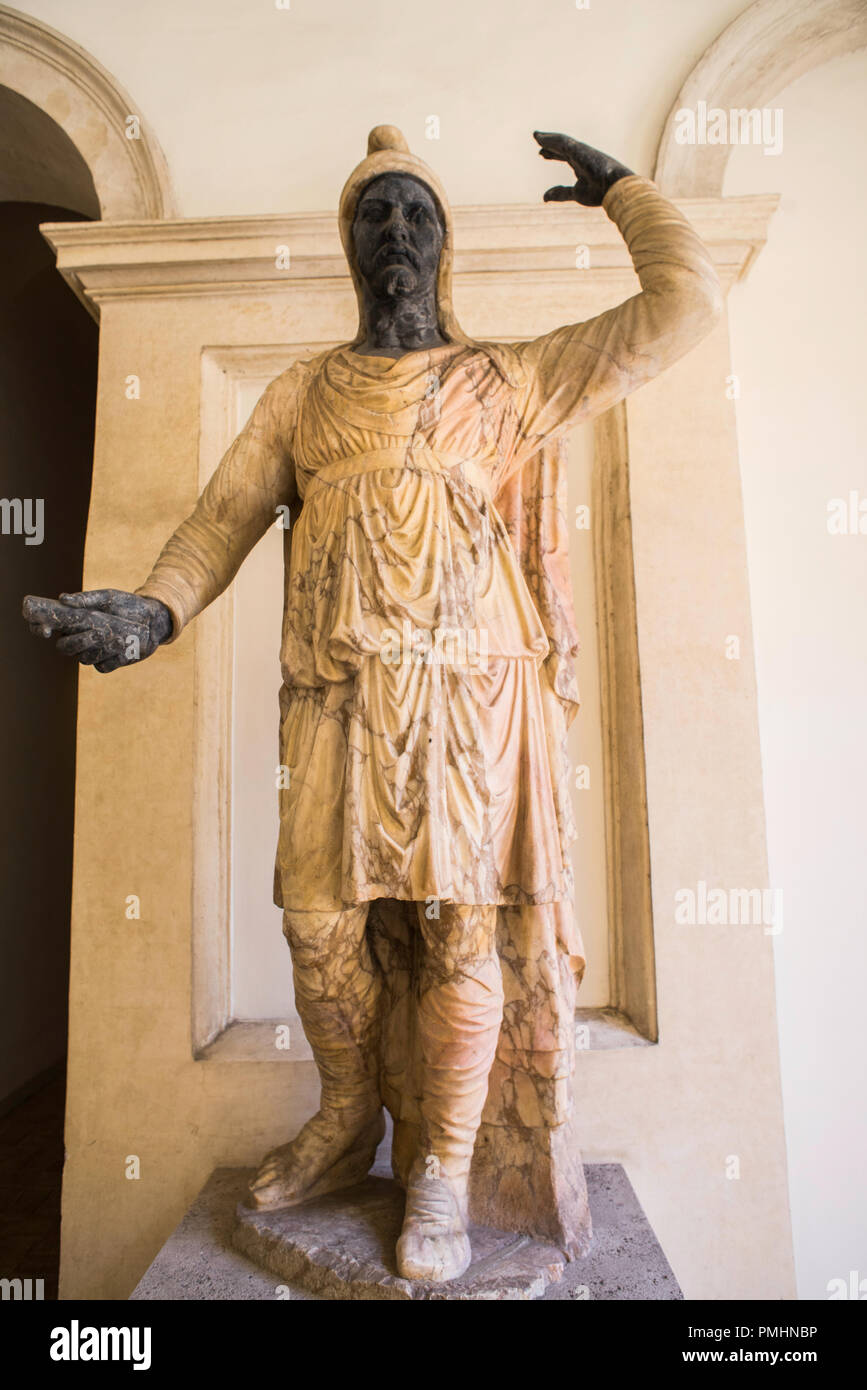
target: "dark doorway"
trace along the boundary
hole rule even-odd
[[[55,270],[53,254],[38,230],[40,222],[83,221],[83,214],[55,204],[0,200],[0,632],[4,660],[0,680],[0,754],[3,786],[0,807],[0,1278],[44,1279],[44,1297],[57,1297],[67,1013],[77,685],[77,664],[59,657],[52,645],[31,636],[20,615],[23,594],[54,595],[80,586],[91,477],[97,373],[98,327]]]

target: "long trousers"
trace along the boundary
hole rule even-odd
[[[463,1190],[485,1101],[502,1018],[503,987],[496,947],[497,907],[441,904],[438,917],[427,917],[423,904],[417,904],[418,927],[423,943],[417,1018],[422,1058],[422,1160],[435,1166]],[[284,911],[284,932],[292,951],[296,1006],[319,1070],[322,1087],[321,1110],[353,1128],[361,1125],[379,1105],[377,1082],[381,984],[367,934],[367,904],[336,911]]]

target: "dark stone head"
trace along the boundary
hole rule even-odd
[[[375,301],[428,293],[435,289],[440,255],[445,233],[444,221],[437,201],[428,186],[407,173],[385,173],[366,186],[358,202],[352,228],[357,265],[366,288]]]

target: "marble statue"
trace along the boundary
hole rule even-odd
[[[394,127],[380,126],[341,194],[338,223],[359,303],[355,340],[293,364],[272,383],[136,594],[107,589],[25,601],[25,616],[36,634],[60,633],[57,649],[105,673],[154,654],[223,591],[281,509],[288,507],[279,758],[289,772],[281,792],[275,891],[292,957],[297,1007],[321,1077],[321,1107],[295,1138],[265,1156],[251,1185],[249,1203],[266,1210],[290,1206],[362,1181],[384,1134],[383,1106],[394,1116],[393,1168],[407,1192],[397,1267],[405,1278],[444,1281],[460,1276],[470,1262],[469,1219],[554,1240],[571,1256],[588,1248],[590,1221],[571,1098],[575,995],[585,962],[573,911],[568,845],[573,837],[564,736],[577,707],[561,441],[569,429],[613,405],[701,341],[720,315],[720,290],[710,257],[685,218],[647,180],[585,144],[562,135],[536,133],[542,157],[571,165],[576,183],[548,190],[545,199],[601,206],[625,236],[642,292],[594,319],[513,344],[476,342],[461,329],[452,305],[453,227],[444,188]]]

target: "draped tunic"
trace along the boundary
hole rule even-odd
[[[719,289],[708,253],[681,214],[645,179],[633,175],[616,182],[603,203],[629,245],[643,293],[585,323],[568,326],[523,344],[457,342],[392,358],[363,355],[345,345],[294,364],[269,386],[188,518],[169,541],[140,592],[161,599],[172,612],[174,641],[189,620],[227,586],[247,552],[286,503],[295,511],[287,552],[282,648],[281,757],[289,775],[280,795],[278,901],[297,910],[331,908],[382,898],[532,906],[565,902],[572,892],[567,857],[572,822],[549,710],[556,683],[556,661],[575,652],[567,584],[559,575],[565,640],[539,612],[540,577],[501,514],[501,502],[538,463],[540,451],[663,369],[703,337],[718,312]],[[543,521],[558,499],[539,492],[531,501]]]
[[[563,858],[541,705],[540,670],[550,645],[493,494],[515,452],[520,426],[513,391],[493,360],[482,350],[451,345],[391,360],[340,349],[324,358],[305,392],[294,448],[297,487],[303,503],[292,541],[284,624],[284,677],[290,693],[282,728],[289,781],[281,809],[281,867],[292,905],[366,901],[382,897],[494,904],[555,901],[564,895]],[[322,786],[338,792],[323,815]]]

